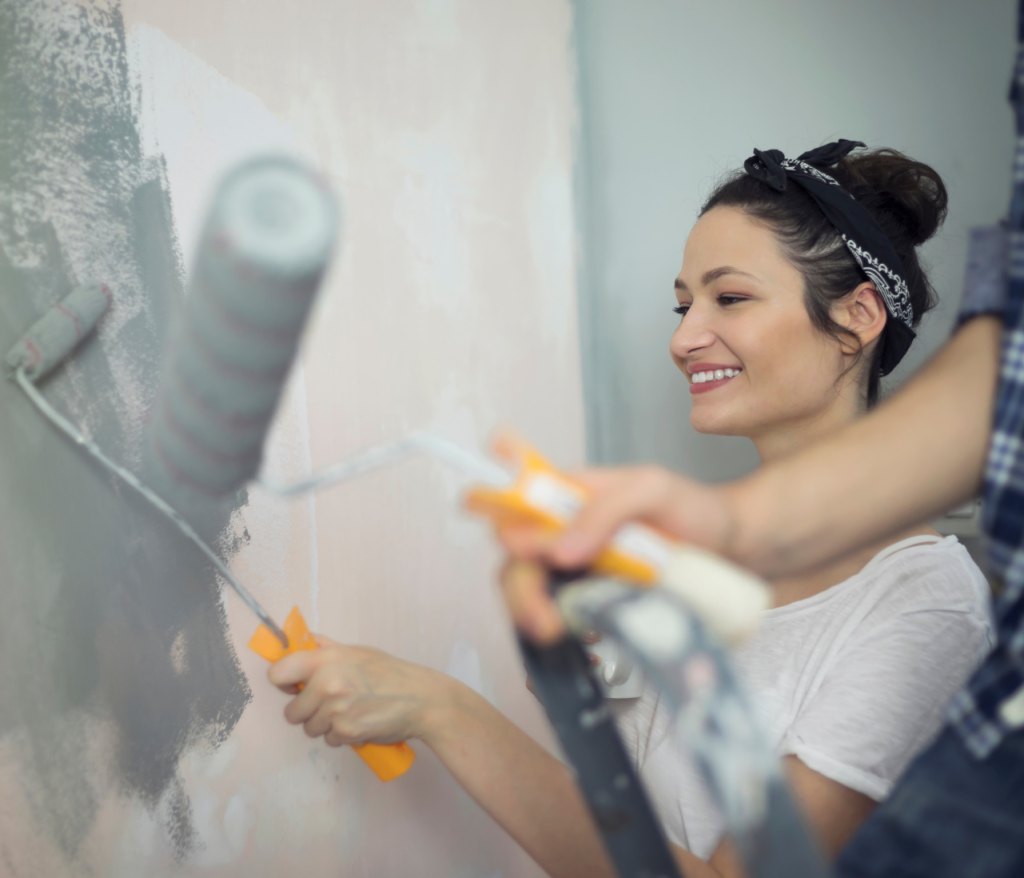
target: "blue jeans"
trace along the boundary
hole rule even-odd
[[[986,760],[979,761],[966,751],[957,732],[947,728],[913,763],[894,788],[892,795],[875,810],[839,857],[835,872],[842,878],[1024,878],[1024,729],[1011,734]]]

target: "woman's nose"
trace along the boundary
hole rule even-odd
[[[672,354],[683,359],[703,348],[708,347],[714,343],[716,337],[710,326],[699,309],[692,307],[681,321],[671,338],[670,347]]]

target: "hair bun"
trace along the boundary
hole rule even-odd
[[[929,165],[912,159],[896,150],[884,148],[849,155],[836,166],[833,174],[848,191],[871,211],[899,252],[922,244],[934,235],[946,217],[948,201],[947,189],[937,171]]]

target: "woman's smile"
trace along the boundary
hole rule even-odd
[[[701,362],[687,368],[690,378],[690,394],[706,393],[722,386],[741,373],[742,368],[737,366],[728,366],[719,364]]]

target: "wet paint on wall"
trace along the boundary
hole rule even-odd
[[[227,738],[251,696],[229,638],[218,584],[210,566],[142,501],[83,456],[44,422],[11,382],[0,382],[0,707],[0,760],[4,782],[17,781],[17,791],[4,797],[25,802],[33,826],[70,862],[76,858],[107,796],[133,797],[160,815],[172,852],[183,857],[194,845],[191,809],[178,773],[181,754],[196,747],[215,748]],[[142,154],[127,61],[124,27],[117,4],[80,5],[59,0],[0,0],[0,350],[6,350],[38,316],[83,280],[100,279],[111,286],[115,299],[96,336],[44,385],[45,393],[114,458],[143,473],[148,468],[143,432],[157,383],[160,343],[183,292],[183,272],[162,161]],[[198,530],[215,544],[246,499],[242,492],[228,501],[189,509]],[[21,815],[1,811],[0,837],[7,836]],[[229,557],[246,537],[245,529],[218,545]]]

